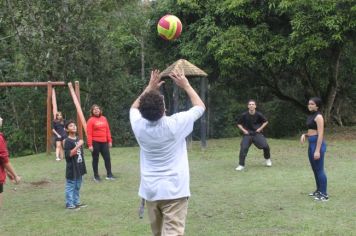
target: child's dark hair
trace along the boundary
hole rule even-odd
[[[310,100],[314,102],[318,108],[320,110],[322,107],[322,102],[321,98],[317,97],[313,97],[308,100]]]
[[[144,118],[150,121],[156,121],[160,119],[164,114],[165,109],[163,96],[157,91],[149,91],[141,96],[139,102],[139,110],[143,118]]]
[[[69,124],[74,123],[75,125],[75,121],[71,119],[67,121],[65,125],[65,129],[68,129]]]

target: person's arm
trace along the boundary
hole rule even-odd
[[[242,125],[243,124],[237,124],[237,127],[246,135],[250,134],[249,133],[248,130],[245,129]]]
[[[8,162],[4,164],[5,172],[6,170],[7,174],[12,181],[13,181],[17,184],[19,183],[21,179],[20,176],[17,175],[15,171],[10,162]]]
[[[300,143],[303,144],[304,144],[305,140],[307,136],[308,135],[303,133],[300,138]]]
[[[159,70],[153,70],[152,72],[151,70],[151,75],[149,83],[142,93],[138,96],[131,106],[131,108],[135,108],[138,109],[139,107],[139,101],[141,96],[145,93],[152,90],[158,90],[160,87],[164,82],[165,81],[161,81],[160,72]]]
[[[61,138],[61,135],[57,133],[59,132],[56,131],[56,125],[54,121],[53,123],[52,127],[53,125],[52,133],[54,134],[59,138]]]
[[[83,144],[84,143],[83,140],[79,140],[78,144],[72,149],[70,151],[70,157],[76,156],[77,155],[77,151]]]
[[[88,147],[91,152],[93,151],[92,137],[93,129],[93,121],[90,117],[87,123],[87,143]]]
[[[317,115],[315,119],[317,126],[317,130],[318,136],[316,148],[314,154],[314,159],[316,160],[320,159],[320,151],[323,139],[324,133],[324,120],[322,116],[323,115]]]
[[[60,137],[60,136],[56,131],[55,129],[52,129],[53,134],[55,134],[59,139]]]
[[[194,89],[193,89],[188,80],[182,71],[181,72],[173,71],[170,75],[169,73],[170,79],[171,77],[176,84],[176,85],[184,90],[186,90],[185,91],[190,99],[193,106],[199,106],[203,108],[204,110],[206,109],[205,105],[199,96]]]
[[[265,121],[261,126],[262,127],[260,127],[255,131],[258,133],[259,133],[267,126],[268,122],[269,121]]]
[[[107,136],[108,144],[111,149],[112,146],[112,138],[109,124],[106,118],[106,130],[107,130],[106,132]]]

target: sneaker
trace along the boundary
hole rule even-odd
[[[74,206],[66,206],[66,209],[71,210],[75,210],[76,211],[80,209],[79,207],[72,205]]]
[[[245,167],[241,165],[240,165],[234,170],[240,171],[244,170]]]
[[[271,159],[266,159],[266,165],[267,167],[271,167],[272,166],[272,162]]]
[[[314,198],[316,201],[320,201],[324,202],[329,200],[329,199],[328,195],[323,194],[319,192],[318,192],[317,196]]]
[[[56,161],[60,161],[61,159],[58,157],[57,156]]]
[[[111,177],[107,177],[104,179],[109,180],[113,180],[117,179],[113,176],[109,176]]]
[[[89,205],[82,203],[78,203],[80,204],[76,205],[77,208],[85,208]]]
[[[94,182],[98,182],[97,183],[101,181],[100,177],[98,176],[94,176],[93,178]]]
[[[313,192],[308,194],[308,196],[312,197],[316,197],[317,196],[319,192],[317,190]]]

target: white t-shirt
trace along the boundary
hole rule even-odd
[[[130,108],[130,120],[133,131],[140,146],[140,160],[141,180],[139,190],[139,196],[149,201],[175,199],[190,196],[189,177],[189,169],[187,151],[185,138],[192,132],[194,122],[201,117],[204,112],[204,108],[199,106],[195,106],[187,111],[178,113],[171,116],[164,116],[157,121],[153,122],[144,119],[138,109],[134,108]]]

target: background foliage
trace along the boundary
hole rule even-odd
[[[271,137],[282,137],[292,135],[304,129],[305,105],[310,96],[320,96],[325,104],[323,111],[328,125],[346,126],[355,123],[356,93],[356,49],[355,45],[356,31],[356,8],[354,0],[330,0],[326,1],[290,0],[221,0],[217,1],[183,0],[159,0],[154,2],[121,0],[93,1],[38,1],[3,0],[0,6],[0,81],[80,81],[82,106],[86,116],[91,105],[95,103],[101,105],[110,122],[115,146],[127,146],[135,143],[128,121],[128,113],[130,105],[146,83],[152,68],[164,69],[173,62],[181,58],[191,61],[209,74],[208,109],[209,138],[233,137],[240,134],[235,126],[236,116],[245,110],[247,99],[252,98],[257,100],[258,106],[267,116],[270,122],[266,132]],[[45,147],[46,91],[42,88],[9,88],[0,87],[0,113],[5,121],[3,130],[9,139],[10,150],[20,155],[43,151]],[[183,23],[183,33],[178,40],[171,42],[164,41],[157,36],[156,25],[160,17],[168,13],[177,15]],[[75,110],[67,89],[58,87],[56,91],[59,108],[67,118],[75,117]],[[167,81],[166,98],[170,100],[171,88]],[[192,83],[199,90],[199,78],[193,78]],[[199,139],[199,124],[192,137]],[[179,109],[186,108],[183,102]]]

